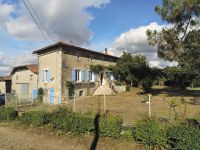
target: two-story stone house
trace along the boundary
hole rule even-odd
[[[115,65],[116,61],[120,58],[113,56],[106,54],[108,53],[103,53],[71,45],[67,44],[63,42],[58,42],[58,43],[42,48],[33,52],[33,54],[38,54],[38,65],[39,69],[38,76],[38,87],[42,87],[46,91],[47,97],[44,102],[52,104],[59,104],[64,101],[69,99],[68,94],[68,90],[66,86],[66,81],[73,81],[75,85],[75,96],[86,96],[93,93],[96,88],[100,85],[107,85],[107,80],[106,73],[102,72],[101,74],[97,74],[93,73],[90,69],[90,64],[101,64],[105,66],[111,65]]]

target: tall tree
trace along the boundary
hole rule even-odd
[[[155,6],[155,10],[160,17],[166,22],[166,26],[159,32],[155,30],[147,30],[147,33],[149,44],[157,47],[158,52],[158,56],[166,60],[179,62],[179,64],[190,64],[191,66],[196,68],[199,64],[200,52],[200,0],[163,0],[162,6]]]
[[[125,81],[126,83],[130,84],[130,83],[136,86],[148,73],[149,75],[149,70],[150,70],[148,62],[145,56],[139,55],[133,55],[129,53],[126,53],[124,52],[120,59],[117,62],[116,66],[113,70],[113,72],[116,78],[121,81]]]

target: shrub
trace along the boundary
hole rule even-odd
[[[71,132],[78,134],[80,134],[92,131],[94,128],[93,121],[94,119],[90,116],[89,116],[82,114],[76,114],[73,119],[72,128],[71,127]]]
[[[52,113],[50,123],[51,123],[53,128],[59,130],[66,132],[70,132],[73,117],[73,113],[70,111],[66,109],[62,108],[58,109],[60,110],[55,111]]]
[[[64,132],[71,132],[75,134],[80,134],[84,133],[89,132],[93,129],[93,118],[89,115],[77,113],[77,114],[69,110],[64,108],[60,108],[59,110],[53,112],[51,117],[51,121],[50,121],[53,127],[54,128],[60,130]]]
[[[122,124],[122,119],[119,117],[115,117],[111,116],[107,117],[105,116],[101,116],[99,122],[99,128],[100,132],[99,130],[101,136],[109,137],[118,138],[120,137],[121,130]]]
[[[175,125],[177,126],[172,126],[167,129],[167,142],[169,146],[170,149],[189,150],[187,149],[196,150],[200,148],[200,129],[191,126],[181,125]]]
[[[73,82],[71,81],[66,81],[66,86],[68,90],[68,96],[70,97],[74,95],[75,93],[75,86]]]
[[[43,88],[39,88],[38,91],[38,99],[41,103],[43,100],[44,92]]]
[[[14,110],[16,109],[10,108],[0,108],[0,121],[8,121],[15,120],[16,119],[18,115],[17,111]]]
[[[142,87],[145,93],[146,92],[151,92],[151,88],[153,85],[153,81],[151,79],[147,78],[143,80],[142,81]]]
[[[128,85],[127,84],[126,89],[127,92],[130,91],[130,86]]]
[[[133,129],[129,128],[127,128],[123,129],[123,130],[122,134],[123,132],[122,136],[126,141],[130,141],[133,140]]]
[[[30,113],[23,113],[20,117],[19,119],[21,123],[22,121],[22,123],[27,125],[31,124],[31,122],[32,114]]]
[[[23,113],[21,117],[20,116],[20,121],[23,123],[28,125],[31,124],[35,126],[41,126],[46,124],[49,123],[48,113],[41,111],[33,111],[31,112]]]
[[[154,118],[149,118],[147,117],[140,121],[136,124],[136,128],[134,132],[134,135],[135,139],[146,145],[147,145],[147,149],[153,150],[158,146],[159,148],[166,147],[166,135],[165,131],[161,126],[158,121]]]

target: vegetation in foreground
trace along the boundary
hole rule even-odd
[[[76,113],[64,108],[61,108],[50,113],[42,111],[36,111],[24,113],[20,116],[18,116],[16,111],[11,108],[0,108],[0,115],[1,121],[9,121],[14,120],[18,121],[22,124],[34,126],[36,127],[43,126],[47,126],[52,129],[68,134],[77,135],[87,134],[88,133],[93,134],[99,138],[100,136],[109,137],[116,139],[123,138],[130,142],[135,140],[145,145],[147,149],[152,150],[159,148],[160,149],[178,149],[182,150],[191,149],[198,149],[200,146],[200,131],[199,126],[193,126],[181,123],[171,124],[161,124],[156,118],[152,117],[150,118],[146,117],[139,121],[134,128],[128,127],[124,128],[122,125],[122,121],[120,117],[105,116],[98,114],[94,115],[90,114]]]

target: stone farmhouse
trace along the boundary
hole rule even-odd
[[[102,89],[107,92],[109,91],[112,92],[112,90],[109,86],[109,82],[114,79],[111,72],[109,70],[101,72],[100,74],[96,74],[90,70],[90,65],[93,64],[93,65],[100,64],[105,66],[114,65],[119,58],[108,54],[106,50],[104,53],[99,52],[67,44],[63,42],[60,42],[53,44],[35,51],[32,53],[38,55],[38,80],[36,87],[40,87],[45,90],[45,94],[44,103],[51,104],[59,104],[69,100],[69,95],[68,90],[66,86],[66,81],[72,81],[75,86],[75,96],[77,97],[90,95],[96,93],[100,94]]]

